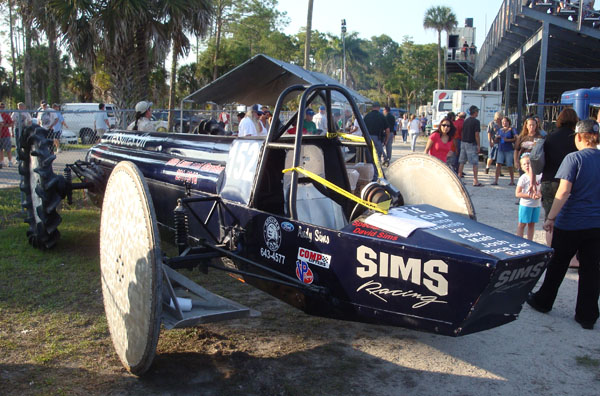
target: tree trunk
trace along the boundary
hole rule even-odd
[[[168,131],[173,131],[173,112],[175,105],[176,80],[177,62],[177,56],[176,51],[173,51],[172,58],[171,68],[170,85],[170,89],[168,109],[169,110],[168,115]],[[173,46],[175,49],[175,42]]]
[[[304,61],[304,67],[306,70],[310,70],[310,63],[309,65],[310,57],[311,33],[312,25],[313,1],[314,0],[309,0],[308,3],[307,21],[306,30],[305,48]]]
[[[49,92],[49,98],[51,103],[60,103],[60,84],[58,60],[58,53],[56,44],[57,40],[55,25],[51,22],[49,27],[46,33],[47,35],[49,45],[48,52],[49,57],[48,64],[48,68],[49,84],[48,88]]]
[[[17,72],[16,63],[15,51],[14,40],[14,32],[13,27],[14,23],[13,14],[13,0],[8,0],[9,16],[9,28],[10,42],[11,58],[12,72],[13,70],[10,89],[10,96],[14,99],[15,95],[14,94],[16,87],[17,83],[16,82],[16,76]],[[16,103],[12,104],[16,107]]]
[[[32,31],[30,21],[30,19],[27,14],[23,14],[22,19],[24,27],[25,43],[24,66],[23,64],[24,76],[24,95],[26,107],[29,109],[33,109],[32,92],[31,59],[31,49]]]
[[[441,87],[441,31],[438,31],[438,66],[437,85],[437,86],[438,91]]]
[[[213,59],[213,80],[216,80],[218,76],[218,65],[217,65],[219,57],[220,46],[221,36],[223,9],[223,1],[219,0],[217,7],[216,23],[215,44],[215,51]]]
[[[135,34],[135,47],[134,51],[135,61],[133,66],[136,71],[134,75],[135,83],[135,91],[132,91],[134,102],[141,100],[149,100],[149,66],[147,50],[148,51],[146,36],[147,31],[145,26],[141,25],[137,27]],[[122,56],[126,56],[124,53]]]

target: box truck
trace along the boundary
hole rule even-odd
[[[431,116],[432,124],[432,130],[437,129],[441,120],[446,116],[448,112],[452,111],[452,106],[453,94],[457,90],[442,90],[433,90],[432,112]]]
[[[482,153],[487,156],[489,145],[487,133],[487,126],[494,118],[495,113],[502,110],[502,91],[475,91],[461,90],[454,92],[452,102],[452,111],[456,113],[463,111],[467,113],[467,117],[469,116],[468,109],[474,105],[480,108],[478,118],[481,124],[480,143]]]

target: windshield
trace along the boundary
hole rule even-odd
[[[115,117],[115,116],[112,106],[105,106],[105,110],[106,110],[108,118],[109,117]]]
[[[452,110],[452,102],[450,101],[440,101],[438,105],[438,111],[443,111],[448,112]]]

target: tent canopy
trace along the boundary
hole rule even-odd
[[[308,71],[301,67],[261,54],[259,54],[188,96],[184,100],[202,104],[208,102],[213,102],[221,105],[231,103],[250,105],[257,103],[274,105],[282,91],[292,85],[299,84],[307,85],[320,84],[334,84],[341,85],[338,81],[322,73]],[[347,88],[358,105],[372,102],[354,90]],[[331,95],[333,101],[347,101],[341,94],[335,92]]]

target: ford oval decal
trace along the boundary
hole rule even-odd
[[[295,231],[294,230],[294,226],[292,223],[288,222],[283,222],[281,223],[281,227],[284,231],[289,232]]]

